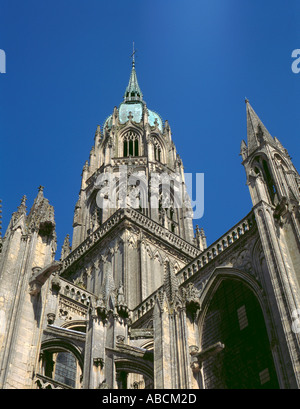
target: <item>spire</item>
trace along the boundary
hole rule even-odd
[[[175,299],[178,294],[179,290],[179,284],[172,265],[171,265],[169,261],[165,261],[165,266],[164,264],[165,269],[164,276],[164,289],[166,294],[169,301],[170,302],[174,302]]]
[[[38,231],[42,235],[55,235],[55,227],[54,208],[49,203],[48,199],[45,198],[43,193],[44,189],[44,186],[39,186],[37,195],[32,206],[27,219],[27,223],[30,231]],[[24,198],[22,200],[24,203]]]
[[[38,204],[40,202],[44,199],[44,193],[43,195],[44,188],[45,187],[40,185],[38,188],[38,194],[35,200]]]
[[[266,142],[274,145],[274,141],[272,137],[266,128],[249,103],[248,99],[245,99],[246,104],[247,122],[247,134],[248,150],[248,154],[252,153],[256,148],[260,146],[262,142]]]
[[[69,235],[68,233],[66,237],[65,237],[61,252],[61,260],[62,260],[67,257],[70,253],[71,252],[70,239]]]
[[[26,216],[27,210],[26,204],[27,198],[24,194],[24,196],[22,198],[20,206],[19,205],[17,213],[20,214],[25,214]]]
[[[135,55],[136,51],[134,48],[134,42],[133,45],[133,52],[131,56],[132,58],[132,68],[130,77],[128,85],[125,92],[124,98],[124,102],[135,102],[140,101],[140,103],[143,99],[143,95],[140,88],[138,84],[136,72],[135,67]]]

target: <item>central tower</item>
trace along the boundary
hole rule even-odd
[[[130,309],[134,308],[163,284],[165,271],[165,263],[168,262],[175,273],[206,247],[204,233],[197,230],[197,237],[194,238],[192,218],[193,214],[185,183],[183,165],[172,140],[170,127],[167,120],[163,123],[160,115],[148,108],[138,83],[134,58],[129,81],[123,101],[106,120],[102,129],[98,125],[89,159],[83,167],[81,187],[74,214],[72,247],[69,245],[67,236],[63,247],[62,258],[64,265],[63,274],[67,279],[81,283],[89,291],[107,301],[112,293],[121,287],[124,292],[124,299]],[[111,229],[112,223],[117,217],[122,219],[117,228]],[[101,232],[105,232],[105,239],[99,239]],[[93,252],[87,243],[92,243]]]
[[[192,211],[189,199],[186,193],[182,162],[177,152],[171,137],[171,130],[167,120],[163,123],[160,115],[148,108],[138,83],[134,58],[130,78],[124,96],[124,100],[105,121],[102,132],[99,125],[96,131],[94,145],[91,150],[89,160],[85,164],[83,169],[81,189],[75,211],[72,249],[74,249],[111,216],[120,207],[129,207],[137,209],[151,219],[190,243],[194,244],[194,238],[192,220]],[[127,172],[127,180],[123,175]]]
[[[134,58],[129,81],[123,101],[106,120],[102,129],[98,125],[89,159],[83,167],[81,187],[74,214],[72,247],[67,236],[63,246],[61,260],[63,266],[59,276],[90,293],[92,303],[92,311],[87,329],[84,387],[95,387],[105,379],[109,385],[115,385],[114,358],[105,352],[115,347],[116,339],[127,339],[129,332],[134,330],[130,324],[144,301],[149,299],[149,308],[153,302],[150,296],[194,258],[206,247],[204,233],[198,229],[194,239],[192,218],[193,214],[186,190],[182,163],[172,140],[170,127],[167,120],[163,123],[161,116],[148,108],[138,83],[135,67]],[[105,373],[100,378],[94,374],[89,363],[98,356],[107,355],[105,362]],[[146,331],[153,333],[152,315],[142,324]]]

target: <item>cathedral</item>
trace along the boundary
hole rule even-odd
[[[300,178],[287,151],[276,137],[272,137],[246,99],[247,141],[242,140],[240,153],[253,206],[247,215],[208,247],[203,228],[193,227],[193,211],[187,191],[183,164],[174,144],[169,123],[147,106],[138,83],[134,55],[130,77],[122,102],[95,132],[94,144],[83,168],[78,200],[74,209],[73,234],[65,238],[60,255],[56,254],[56,239],[54,209],[44,194],[44,188],[40,186],[31,209],[27,209],[25,196],[12,216],[4,236],[0,239],[0,388],[5,389],[298,389],[300,385],[300,245]]]

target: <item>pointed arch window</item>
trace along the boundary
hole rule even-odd
[[[159,162],[162,162],[162,151],[161,146],[157,140],[156,138],[153,139],[154,143],[153,141],[154,147],[154,159]]]
[[[139,156],[139,151],[138,147],[139,148],[138,144],[138,140],[137,138],[134,142],[134,156]]]
[[[123,156],[126,157],[128,156],[128,141],[126,140],[124,140],[123,145]]]
[[[137,134],[132,131],[129,131],[124,135],[123,140],[123,155],[124,157],[135,156],[139,156],[139,139]]]
[[[267,161],[260,156],[256,156],[254,161],[253,164],[253,169],[256,175],[261,175],[263,178],[266,184],[270,199],[273,204],[277,204],[278,200],[277,192],[275,183],[269,168]]]
[[[202,368],[203,372],[203,382],[206,389],[278,389],[279,386],[271,348],[263,313],[259,302],[254,292],[242,281],[227,278],[223,280],[210,300],[201,329],[201,349],[205,350],[220,343],[226,347],[219,350],[204,359]]]
[[[131,140],[129,140],[129,156],[133,156],[133,141]]]
[[[51,378],[55,384],[56,382],[69,388],[80,388],[82,377],[82,362],[79,361],[79,356],[75,352],[70,350],[67,345],[60,345],[55,342],[50,342],[51,345],[45,349],[42,349],[40,357],[39,366],[37,377],[41,376],[47,378],[51,385]],[[44,389],[43,384],[37,381],[38,388]]]

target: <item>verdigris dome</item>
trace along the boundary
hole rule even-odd
[[[155,112],[151,110],[147,109],[145,102],[143,100],[143,95],[138,84],[135,68],[134,60],[132,64],[132,69],[128,85],[125,91],[124,98],[124,102],[121,103],[118,110],[119,114],[119,121],[122,125],[127,122],[130,115],[131,115],[134,122],[139,123],[143,120],[143,115],[146,108],[148,113],[148,121],[151,126],[157,125],[161,132],[163,131],[163,123],[160,115]],[[104,125],[104,129],[106,126],[110,129],[112,125],[112,115],[106,119]]]
[[[155,126],[155,122],[157,122],[157,125],[160,131],[163,132],[163,123],[160,115],[153,111],[146,108],[144,103],[121,103],[119,107],[119,122],[122,124],[126,123],[130,114],[134,122],[139,123],[141,122],[143,118],[144,110],[147,109],[148,113],[148,121],[151,126]],[[106,120],[104,124],[104,129],[106,126],[110,129],[112,125],[112,114]]]

